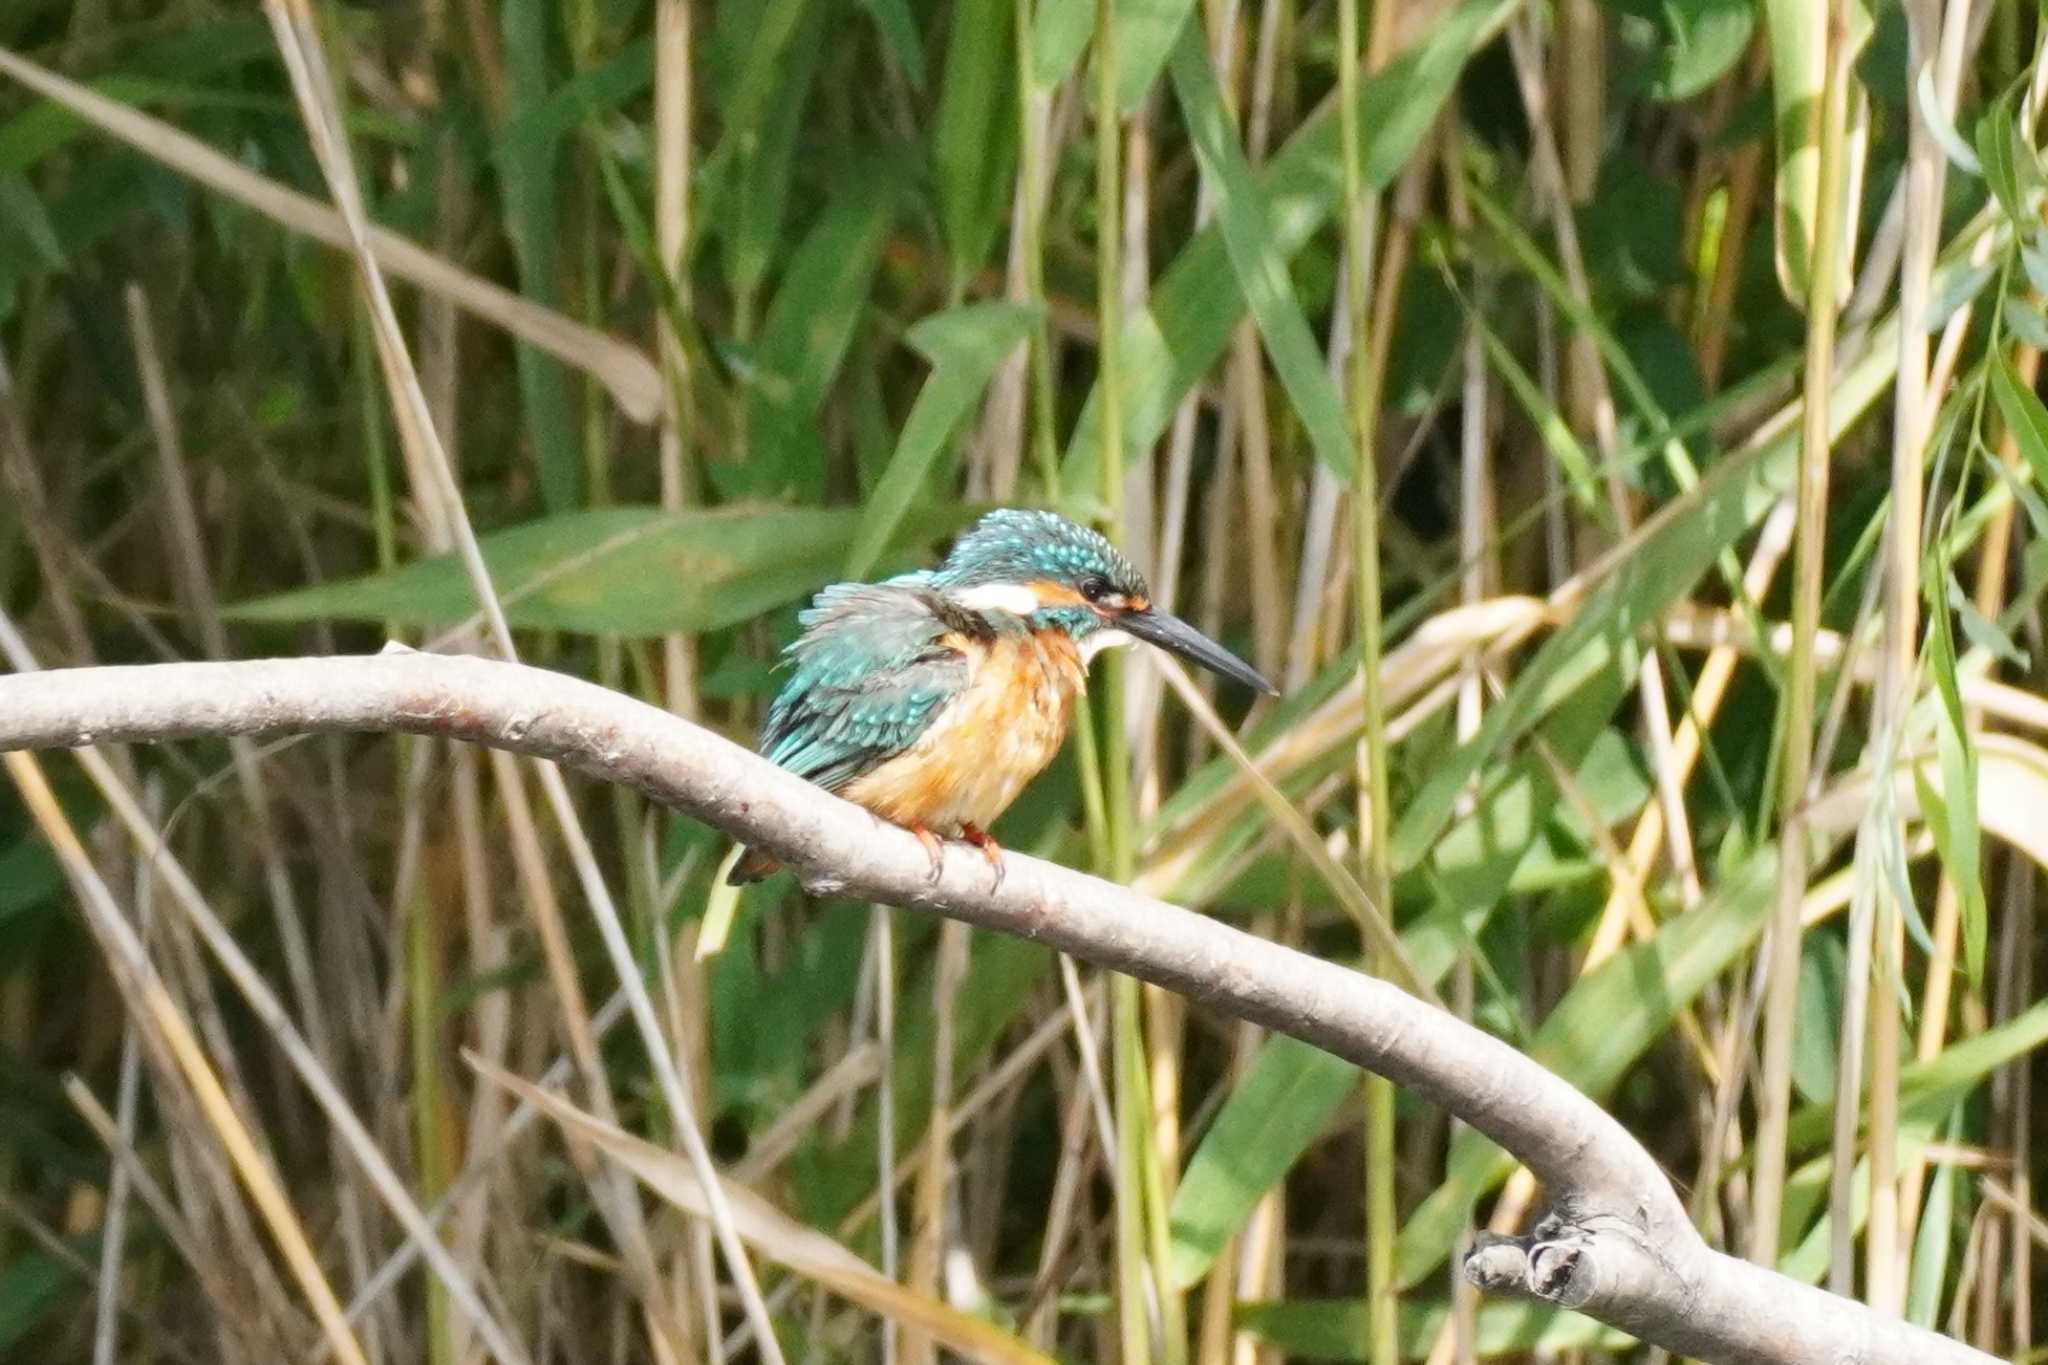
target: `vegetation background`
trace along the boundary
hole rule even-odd
[[[7,0],[0,39],[0,636],[13,666],[488,643],[457,550],[474,527],[523,657],[620,686],[745,738],[809,590],[927,560],[983,505],[1045,502],[1109,527],[1172,605],[1285,681],[1279,702],[1181,689],[1142,660],[1100,672],[1089,725],[998,831],[1009,846],[1097,869],[1314,951],[1414,981],[1610,1105],[1673,1172],[1710,1239],[2015,1358],[2036,1358],[2031,1055],[2048,1034],[2035,927],[2048,817],[2039,599],[2048,575],[2048,415],[2036,397],[2048,263],[2034,135],[2048,26],[2013,0],[956,0],[460,0],[254,8],[222,0]],[[760,1350],[673,1161],[636,1187],[464,1060],[563,1083],[570,1101],[668,1150],[681,1116],[617,1003],[598,918],[616,906],[713,1151],[724,1161],[786,1357],[1193,1360],[1649,1357],[1585,1319],[1457,1293],[1454,1257],[1471,1226],[1524,1227],[1541,1196],[1500,1152],[1337,1062],[1008,942],[768,885],[706,912],[722,844],[697,825],[515,761],[422,742],[326,740],[11,760],[0,812],[0,1355],[47,1361],[473,1360],[498,1350],[472,1306],[532,1361],[748,1359]],[[78,906],[145,932],[165,993],[135,1012]],[[401,1258],[406,1201],[431,1212],[474,1300]],[[359,196],[411,364],[346,248]],[[342,1114],[356,1115],[396,1180],[365,1172]],[[55,860],[74,833],[99,881]]]

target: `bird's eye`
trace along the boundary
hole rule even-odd
[[[1106,579],[1098,575],[1090,575],[1080,580],[1078,590],[1085,600],[1091,603],[1098,602],[1110,593],[1110,585]]]

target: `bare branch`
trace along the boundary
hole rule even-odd
[[[639,701],[568,676],[516,664],[396,650],[377,656],[90,668],[0,677],[0,750],[303,732],[401,732],[461,739],[562,762],[691,814],[777,857],[813,892],[925,908],[979,927],[1026,938],[1165,987],[1220,1011],[1299,1038],[1413,1089],[1488,1135],[1528,1166],[1546,1185],[1554,1211],[1530,1237],[1483,1242],[1467,1265],[1474,1281],[1570,1307],[1677,1353],[1717,1362],[1984,1362],[1991,1356],[1706,1247],[1654,1159],[1600,1106],[1516,1050],[1388,984],[1090,876],[1012,852],[999,884],[978,852],[949,847],[936,877],[918,841],[709,731]]]

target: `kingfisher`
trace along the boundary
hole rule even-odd
[[[1002,509],[989,513],[958,540],[941,566],[870,584],[846,583],[825,587],[798,618],[802,633],[784,652],[789,675],[767,713],[758,748],[770,761],[916,834],[939,872],[943,836],[960,838],[980,849],[1000,881],[1003,854],[986,830],[1055,755],[1070,726],[1092,660],[1107,649],[1142,641],[1270,696],[1277,690],[1253,667],[1153,602],[1145,579],[1104,536],[1049,511]],[[775,860],[758,850],[743,850],[727,878],[735,886],[758,880],[777,870]]]

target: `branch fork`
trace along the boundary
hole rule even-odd
[[[1619,1225],[1600,1229],[1588,1223],[1574,1223],[1554,1211],[1545,1215],[1529,1233],[1514,1237],[1480,1230],[1461,1266],[1467,1281],[1484,1292],[1527,1297],[1579,1312],[1618,1287],[1620,1266],[1637,1268],[1656,1259],[1635,1228]],[[1673,1274],[1671,1267],[1660,1267],[1663,1274]],[[1603,1219],[1597,1221],[1613,1225],[1617,1220]]]

